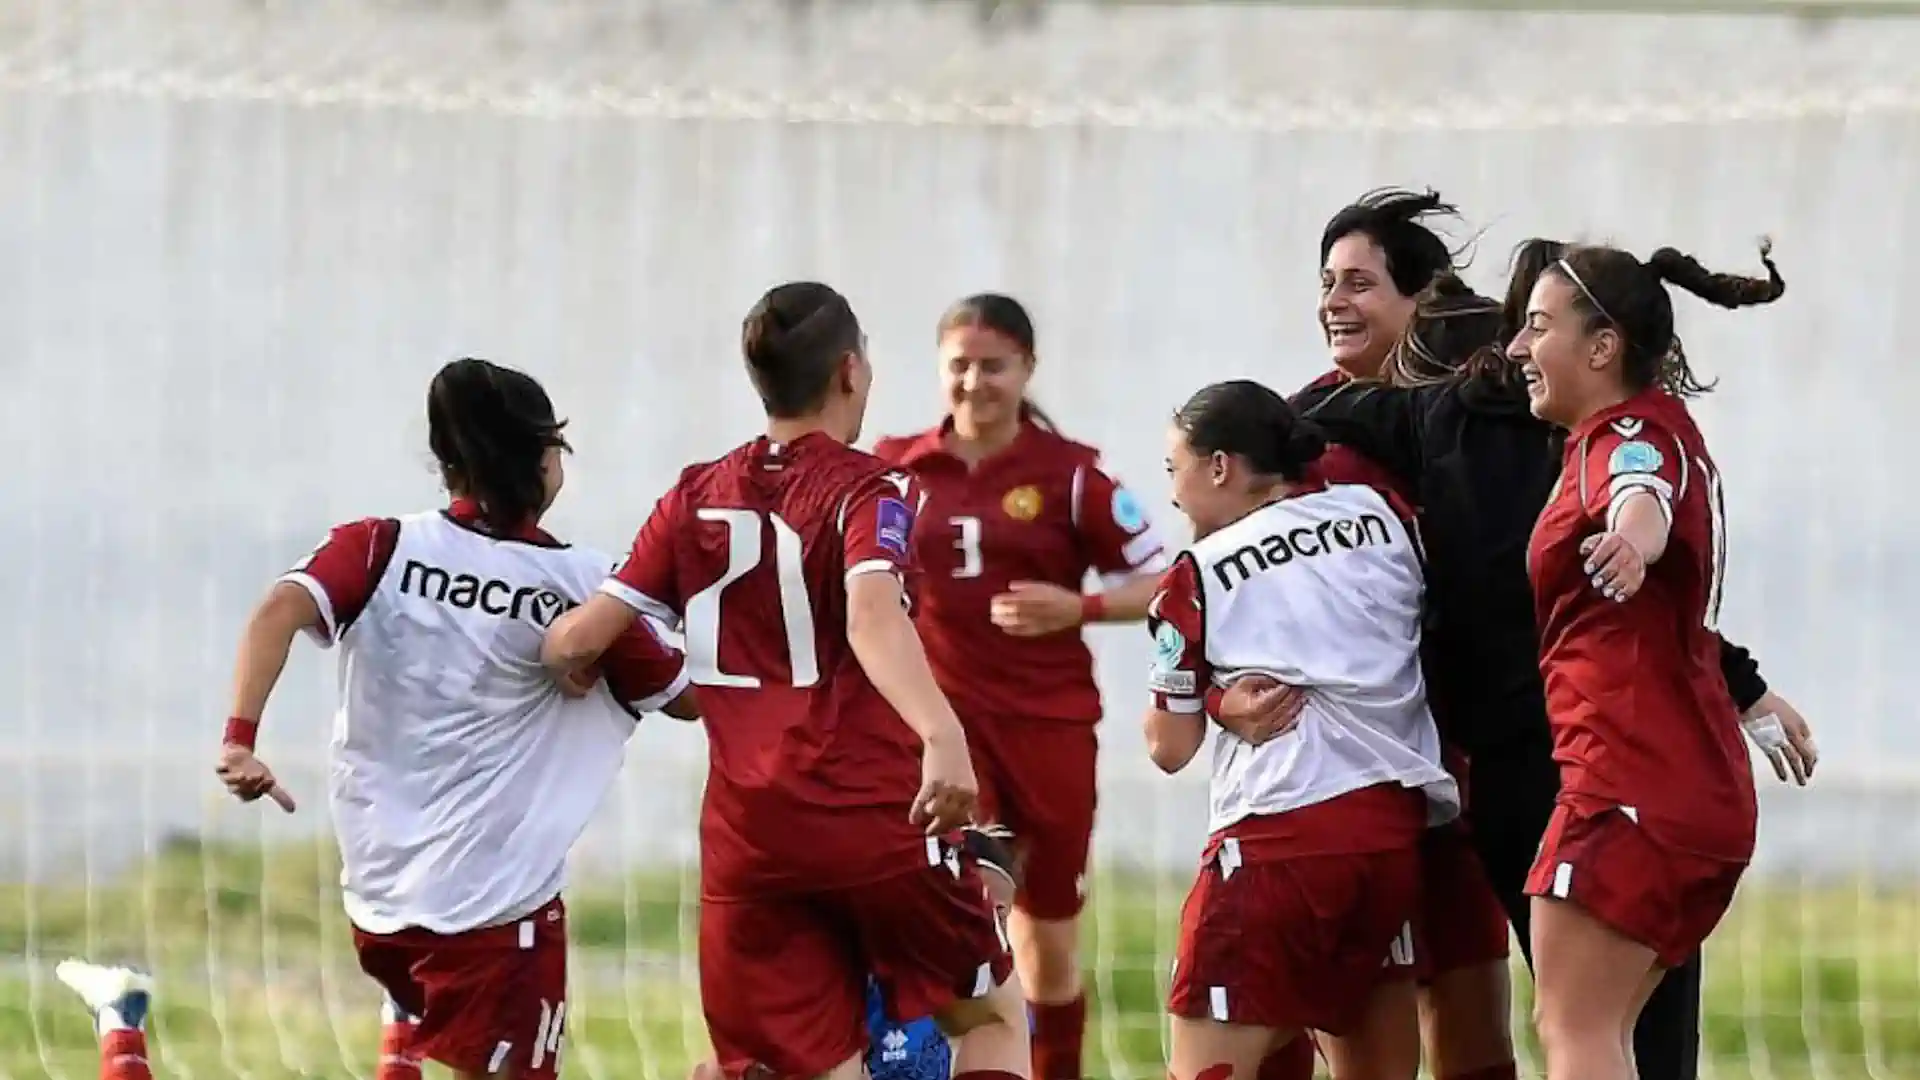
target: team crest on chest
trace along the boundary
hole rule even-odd
[[[1031,485],[1021,485],[1008,491],[1002,501],[1002,508],[1008,517],[1017,521],[1028,522],[1035,520],[1039,515],[1042,508],[1042,500],[1039,490]]]

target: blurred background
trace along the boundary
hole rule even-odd
[[[1732,557],[1723,626],[1816,726],[1824,761],[1810,789],[1765,784],[1759,865],[1709,952],[1708,1076],[1920,1078],[1920,729],[1907,679],[1920,647],[1910,435],[1920,397],[1905,306],[1920,280],[1920,28],[1903,3],[1526,4],[980,3],[915,0],[0,0],[0,512],[0,581],[15,613],[0,622],[0,1079],[93,1074],[88,1018],[50,978],[51,962],[74,951],[158,969],[163,1006],[152,1028],[156,1070],[177,1077],[367,1076],[376,1051],[376,996],[348,956],[322,797],[333,657],[301,647],[268,717],[261,750],[304,804],[295,816],[224,802],[210,774],[238,624],[266,584],[342,520],[426,508],[439,497],[425,449],[424,385],[446,358],[481,355],[530,370],[553,392],[578,451],[553,523],[562,536],[617,552],[682,463],[742,442],[761,420],[737,360],[737,320],[770,283],[815,276],[844,290],[869,328],[878,377],[867,436],[928,427],[940,414],[932,325],[949,300],[985,288],[1020,296],[1040,322],[1039,398],[1072,437],[1095,444],[1176,533],[1159,462],[1163,418],[1202,382],[1247,375],[1289,390],[1326,368],[1316,320],[1318,234],[1327,216],[1371,187],[1431,185],[1462,207],[1474,283],[1497,290],[1513,243],[1532,234],[1678,246],[1728,270],[1755,267],[1754,239],[1769,232],[1791,291],[1779,307],[1731,314],[1689,304],[1680,322],[1695,364],[1723,382],[1699,410],[1728,483]],[[692,823],[704,767],[700,733],[649,722],[634,736],[624,777],[579,852],[569,1076],[678,1079],[704,1040],[691,979]],[[1160,778],[1146,763],[1135,723],[1146,635],[1095,630],[1109,706],[1089,934],[1095,1075],[1160,1077],[1163,967],[1204,822],[1204,780]]]

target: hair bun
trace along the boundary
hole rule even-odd
[[[1284,456],[1293,461],[1310,461],[1318,459],[1325,451],[1327,443],[1324,433],[1312,422],[1301,417],[1292,424],[1284,443]]]

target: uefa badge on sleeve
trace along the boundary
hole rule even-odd
[[[1156,665],[1161,671],[1173,671],[1180,666],[1186,646],[1186,639],[1171,622],[1163,622],[1155,633]]]
[[[1111,514],[1114,524],[1129,535],[1136,534],[1145,529],[1147,522],[1144,511],[1136,497],[1125,487],[1115,487],[1111,504]]]
[[[1634,440],[1621,443],[1611,453],[1608,464],[1609,474],[1615,476],[1630,474],[1656,474],[1664,463],[1664,457],[1657,448],[1645,441]]]
[[[884,497],[878,500],[876,515],[876,538],[880,547],[897,557],[903,558],[907,555],[913,517],[912,512],[902,500],[890,497]]]

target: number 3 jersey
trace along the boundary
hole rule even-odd
[[[1679,398],[1651,389],[1597,414],[1568,434],[1561,477],[1532,534],[1529,554],[1549,714],[1564,798],[1596,807],[1624,807],[1655,839],[1699,854],[1745,862],[1753,851],[1757,813],[1751,766],[1721,666],[1721,643],[1715,628],[1725,558],[1724,519],[1719,476],[1696,425]],[[1626,502],[1638,493],[1650,496],[1670,524],[1668,544],[1635,596],[1621,604],[1594,589],[1581,546],[1588,539],[1612,528]]]
[[[717,461],[689,466],[639,530],[628,559],[601,589],[632,607],[681,628],[709,739],[709,774],[702,811],[703,892],[710,900],[863,885],[925,865],[927,839],[907,819],[920,785],[920,740],[870,683],[847,639],[847,583],[864,574],[893,574],[910,591],[910,541],[920,497],[910,478],[869,455],[815,432],[785,445],[758,438]]]
[[[951,420],[917,435],[879,440],[874,453],[911,473],[929,496],[915,536],[915,561],[922,574],[915,618],[940,684],[971,731],[1025,721],[1095,725],[1103,712],[1092,656],[1079,627],[1027,639],[1011,637],[991,620],[992,601],[1020,581],[1049,583],[1079,594],[1091,569],[1110,587],[1137,574],[1163,572],[1168,548],[1135,496],[1102,466],[1097,450],[1065,438],[1028,417],[1011,445],[970,466],[945,448]]]
[[[1453,819],[1460,811],[1457,786],[1441,765],[1440,740],[1427,704],[1419,657],[1423,583],[1420,556],[1412,529],[1382,494],[1368,486],[1343,484],[1299,490],[1196,542],[1175,560],[1148,612],[1157,652],[1151,683],[1158,707],[1177,713],[1200,713],[1207,689],[1256,672],[1308,691],[1304,708],[1293,731],[1256,747],[1222,730],[1214,738],[1209,833],[1217,834],[1249,817],[1282,814],[1385,782],[1425,792],[1430,825]]]

